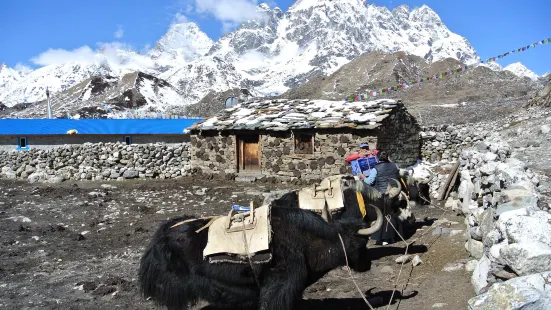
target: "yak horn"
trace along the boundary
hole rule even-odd
[[[382,227],[384,218],[382,213],[380,209],[377,207],[371,204],[367,206],[374,208],[377,215],[377,218],[374,224],[373,222],[370,228],[361,229],[357,231],[357,234],[362,235],[370,235],[374,233],[380,229]]]
[[[434,173],[428,169],[426,169],[430,176],[429,177],[427,181],[426,180],[426,184],[430,183],[433,179],[434,177]]]
[[[321,217],[327,222],[329,221],[328,210],[327,211],[327,206],[323,206],[325,207],[322,209]]]
[[[390,182],[389,182],[386,193],[388,194],[390,198],[393,198],[400,194],[402,188],[400,182],[394,178],[390,179],[397,183],[397,187],[391,187]]]

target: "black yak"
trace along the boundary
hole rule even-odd
[[[201,299],[217,307],[222,307],[284,310],[293,308],[296,302],[300,299],[305,288],[315,282],[332,269],[346,264],[345,255],[338,235],[342,236],[349,265],[354,271],[363,272],[369,270],[371,265],[367,248],[368,235],[379,229],[382,224],[382,213],[373,206],[369,208],[368,217],[375,213],[376,223],[368,228],[367,223],[359,218],[350,218],[327,222],[313,212],[296,208],[288,208],[280,207],[271,209],[271,223],[272,231],[271,248],[272,258],[269,263],[252,265],[246,264],[224,263],[213,264],[203,258],[203,250],[207,243],[208,230],[196,231],[207,223],[208,219],[199,219],[172,228],[170,226],[190,218],[186,216],[173,219],[162,223],[155,233],[140,262],[139,280],[142,293],[147,298],[151,297],[157,304],[165,306],[169,309],[186,309]]]
[[[407,203],[403,201],[404,197],[400,197],[401,186],[398,180],[394,180],[393,185],[389,185],[386,193],[381,193],[374,188],[361,181],[349,176],[342,176],[341,181],[341,187],[343,188],[344,208],[332,215],[332,219],[349,218],[360,218],[362,217],[356,196],[356,192],[361,193],[365,204],[370,204],[376,206],[382,211],[383,215],[393,214],[403,221],[414,221],[413,215]],[[265,199],[264,204],[270,204],[275,207],[299,207],[299,202],[298,191],[292,191],[275,198],[269,197]]]
[[[432,180],[434,178],[434,174],[425,166],[421,165],[415,165],[410,167],[407,171],[401,172],[403,180],[405,180],[409,194],[409,199],[414,202],[423,205],[430,204],[430,188],[429,184]]]
[[[331,215],[332,220],[347,218],[360,218],[362,217],[356,196],[356,192],[360,192],[365,203],[376,206],[385,216],[389,215],[392,223],[398,231],[399,234],[404,235],[404,231],[415,222],[415,218],[411,211],[409,203],[403,192],[401,192],[402,187],[399,181],[394,179],[388,186],[386,192],[382,193],[362,181],[358,180],[351,176],[341,176],[340,180],[343,190],[344,204],[344,208]],[[292,207],[299,208],[299,196],[298,191],[292,191],[272,200],[269,198],[264,201],[264,204],[269,203],[275,207]],[[385,224],[381,229],[374,233],[371,237],[375,240],[377,244],[382,244],[383,241],[391,243],[398,241],[399,236],[395,232],[393,227]]]

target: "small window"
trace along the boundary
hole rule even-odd
[[[22,150],[26,150],[29,149],[28,144],[28,142],[27,137],[19,137],[18,140],[18,149]]]
[[[124,143],[127,145],[131,145],[132,143],[132,137],[130,136],[125,136],[124,139]]]
[[[294,134],[295,140],[295,154],[312,154],[314,153],[313,142],[313,135],[311,134]]]

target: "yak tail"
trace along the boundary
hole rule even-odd
[[[143,296],[148,299],[153,299],[158,306],[165,306],[169,309],[188,309],[188,306],[196,304],[198,299],[196,294],[193,292],[191,275],[188,267],[182,256],[171,247],[170,227],[177,221],[171,220],[160,225],[143,255],[140,261],[139,278],[140,289]]]

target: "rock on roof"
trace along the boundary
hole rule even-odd
[[[382,99],[371,101],[362,101],[352,102],[302,99],[298,100],[277,99],[275,100],[259,100],[242,103],[222,111],[216,115],[194,125],[187,129],[191,131],[200,130],[252,130],[259,129],[275,131],[284,131],[292,129],[327,128],[344,128],[373,129],[378,127],[385,118],[389,116],[397,104],[395,100],[389,99]]]

